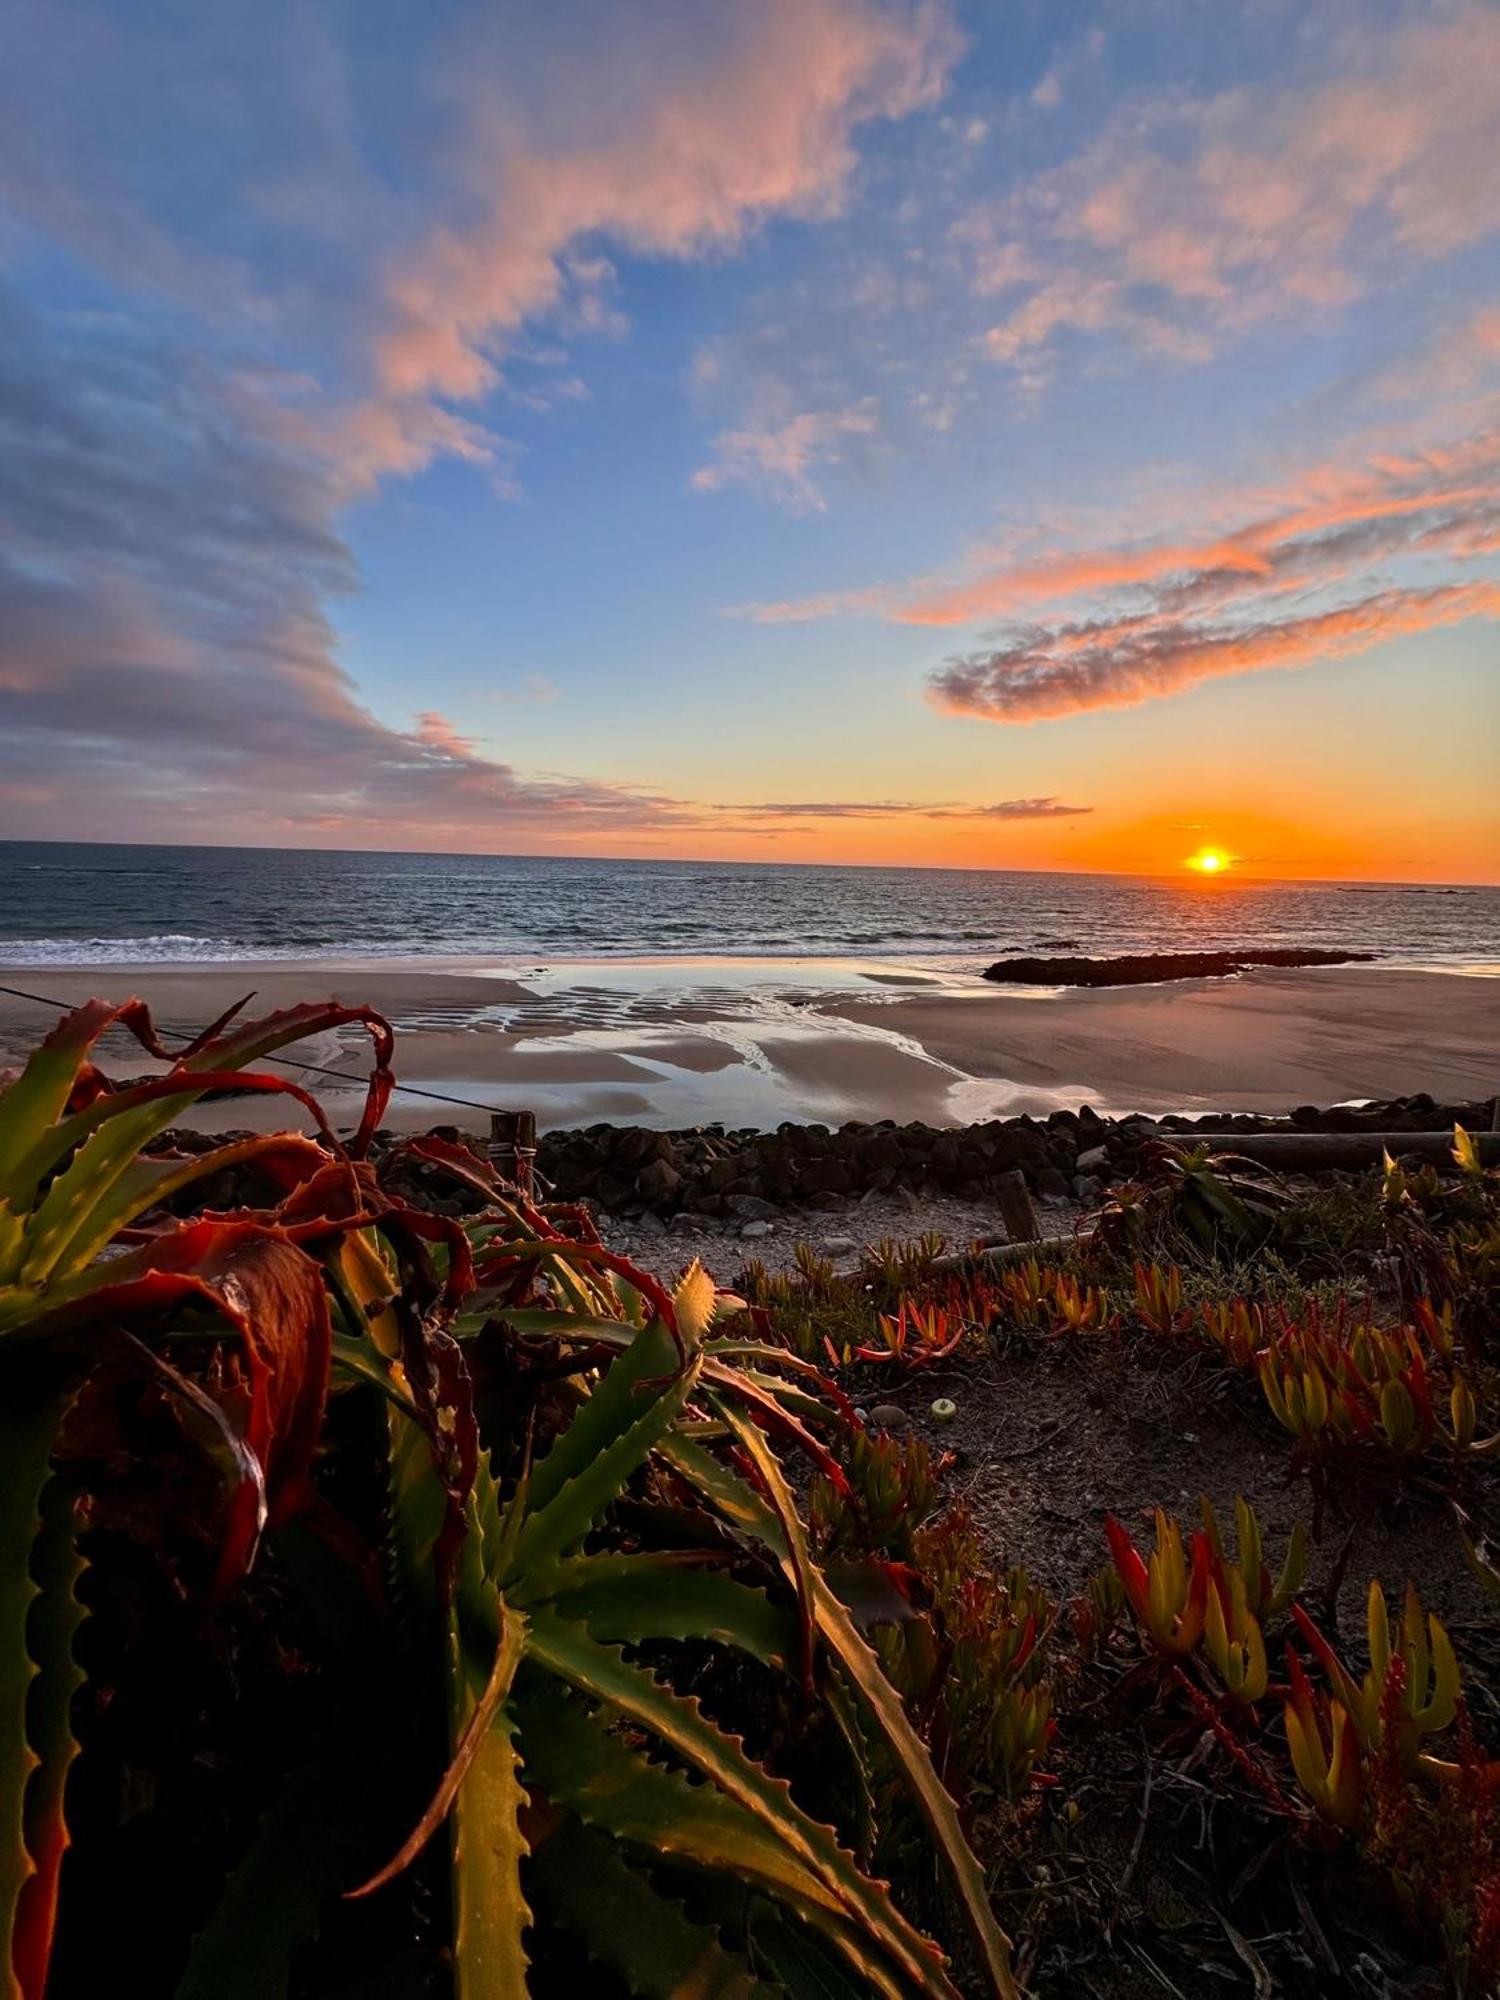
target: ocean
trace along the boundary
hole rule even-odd
[[[503,962],[662,955],[871,958],[951,971],[975,971],[1007,951],[1104,955],[1140,951],[1307,945],[1370,952],[1389,964],[1489,967],[1500,959],[1500,888],[1260,882],[1241,878],[1166,879],[1080,874],[159,846],[0,842],[0,963],[12,966],[219,962],[340,956],[487,956]]]

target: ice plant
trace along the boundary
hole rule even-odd
[[[1306,1531],[1300,1521],[1294,1525],[1281,1571],[1275,1577],[1265,1561],[1260,1526],[1252,1506],[1241,1496],[1235,1500],[1236,1561],[1228,1560],[1211,1504],[1205,1495],[1199,1504],[1217,1575],[1224,1577],[1237,1576],[1243,1583],[1246,1606],[1262,1622],[1277,1616],[1288,1606],[1301,1587],[1306,1571]]]
[[[1393,1632],[1384,1593],[1378,1581],[1372,1581],[1368,1591],[1366,1627],[1370,1667],[1358,1683],[1300,1606],[1292,1608],[1298,1627],[1328,1676],[1329,1682],[1367,1749],[1393,1748],[1403,1768],[1412,1769],[1421,1761],[1420,1740],[1448,1728],[1455,1719],[1460,1689],[1459,1667],[1447,1631],[1435,1615],[1424,1613],[1414,1585],[1406,1588],[1401,1619]],[[1399,1678],[1399,1698],[1393,1703],[1387,1699],[1392,1678]],[[1394,1725],[1398,1737],[1394,1744],[1387,1742]]]
[[[1349,1712],[1338,1699],[1317,1699],[1294,1649],[1288,1648],[1290,1695],[1284,1709],[1284,1723],[1294,1769],[1301,1788],[1323,1820],[1346,1832],[1358,1824],[1364,1796],[1364,1781],[1358,1733]]]
[[[1144,1559],[1121,1522],[1112,1515],[1106,1519],[1106,1536],[1127,1600],[1158,1650],[1171,1657],[1182,1657],[1192,1652],[1204,1630],[1211,1555],[1207,1535],[1195,1531],[1185,1555],[1180,1526],[1160,1508],[1155,1510],[1155,1548],[1148,1559]]]
[[[1135,1299],[1137,1316],[1149,1330],[1165,1338],[1181,1330],[1186,1323],[1183,1311],[1183,1287],[1180,1269],[1175,1265],[1162,1266],[1154,1262],[1148,1266],[1137,1260],[1134,1266]]]
[[[949,1314],[943,1306],[934,1304],[922,1306],[903,1293],[896,1315],[880,1315],[879,1324],[884,1346],[861,1346],[854,1350],[855,1358],[866,1362],[893,1361],[906,1368],[921,1368],[948,1357],[960,1346],[966,1330],[963,1320]]]
[[[1228,1693],[1237,1703],[1254,1704],[1266,1695],[1269,1678],[1266,1648],[1259,1621],[1249,1607],[1245,1579],[1238,1567],[1233,1565],[1226,1574],[1210,1574],[1204,1621],[1204,1647]]]
[[[1229,1302],[1217,1301],[1205,1302],[1200,1312],[1204,1331],[1231,1365],[1244,1369],[1255,1367],[1267,1341],[1265,1315],[1262,1308],[1241,1298]]]

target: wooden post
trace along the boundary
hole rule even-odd
[[[1001,1216],[1011,1243],[1040,1241],[1042,1233],[1039,1221],[1023,1171],[1018,1168],[999,1173],[996,1182],[996,1193]]]
[[[514,1184],[525,1199],[532,1200],[534,1190],[534,1163],[537,1151],[535,1114],[529,1111],[491,1113],[490,1136],[487,1150],[491,1163]]]

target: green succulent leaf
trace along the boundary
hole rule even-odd
[[[816,1565],[810,1576],[818,1631],[824,1644],[835,1654],[897,1766],[948,1867],[996,1992],[1006,2000],[1018,2000],[1018,1990],[1010,1965],[1008,1942],[993,1917],[980,1867],[962,1831],[955,1804],[939,1781],[928,1753],[873,1652]],[[798,1568],[780,1519],[743,1481],[699,1445],[674,1437],[664,1453],[724,1516],[777,1555],[790,1579],[795,1582]],[[726,1403],[725,1416],[748,1451],[764,1448],[749,1421]]]
[[[693,1699],[678,1695],[646,1671],[628,1663],[620,1652],[594,1642],[577,1623],[540,1613],[532,1627],[531,1657],[565,1682],[655,1734],[776,1835],[837,1899],[848,1922],[864,1931],[885,1959],[873,1958],[865,1969],[880,1992],[898,1996],[933,1994],[951,2000],[952,1989],[943,1972],[941,1954],[898,1913],[882,1886],[864,1875],[829,1828],[810,1818],[793,1802],[788,1785],[748,1759],[740,1743],[710,1722]]]
[[[648,1555],[586,1556],[559,1563],[537,1580],[536,1591],[561,1616],[583,1620],[593,1637],[607,1643],[639,1644],[647,1641],[699,1639],[735,1647],[768,1665],[785,1665],[796,1656],[796,1623],[762,1591],[715,1570],[670,1562]],[[531,1592],[521,1592],[518,1601],[532,1602]]]
[[[565,1824],[540,1848],[533,1867],[539,1902],[581,1940],[591,1959],[614,1968],[638,2000],[776,2000],[782,1989],[759,1980],[744,1957],[727,1949],[713,1930],[693,1921],[679,1904],[660,1892],[643,1871],[625,1862],[616,1843],[575,1824]]]
[[[38,1389],[34,1394],[15,1393],[0,1422],[0,1463],[5,1469],[0,1513],[0,1632],[11,1669],[0,1680],[0,1910],[10,1991],[20,2000],[42,2000],[55,1920],[58,1877],[67,1841],[62,1795],[76,1750],[69,1710],[80,1679],[71,1644],[84,1612],[75,1595],[81,1565],[74,1542],[71,1505],[61,1488],[50,1484],[50,1461],[66,1400]]]
[[[653,1320],[633,1338],[549,1452],[532,1470],[526,1497],[526,1519],[516,1539],[512,1562],[513,1575],[549,1562],[581,1539],[628,1478],[642,1464],[681,1411],[697,1380],[701,1357],[694,1351],[682,1365],[672,1338],[660,1320]]]

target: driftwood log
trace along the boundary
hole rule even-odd
[[[1362,1132],[1344,1133],[1298,1132],[1245,1134],[1196,1130],[1180,1136],[1189,1146],[1206,1145],[1215,1151],[1230,1152],[1279,1171],[1302,1173],[1342,1170],[1354,1171],[1379,1166],[1385,1151],[1398,1160],[1406,1158],[1437,1162],[1451,1159],[1453,1141],[1451,1132]],[[1471,1133],[1483,1165],[1500,1164],[1500,1133]]]

